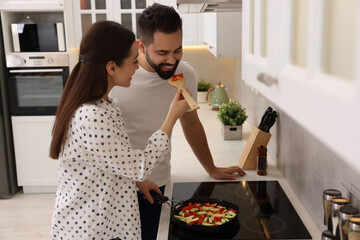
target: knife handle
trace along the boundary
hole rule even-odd
[[[182,92],[182,94],[184,98],[187,102],[191,108],[192,110],[196,110],[200,108],[199,106],[192,97],[186,90],[185,88],[180,88]]]

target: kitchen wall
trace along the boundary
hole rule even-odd
[[[282,173],[289,183],[295,193],[305,207],[312,216],[319,229],[324,231],[323,218],[322,193],[323,189],[332,188],[339,189],[343,194],[343,196],[351,198],[355,201],[355,196],[348,196],[348,189],[352,191],[359,200],[360,198],[360,173],[356,171],[351,167],[331,150],[309,132],[302,127],[300,123],[290,117],[283,111],[245,83],[241,78],[241,59],[227,59],[215,58],[205,49],[189,48],[184,50],[184,55],[183,59],[192,65],[198,77],[202,77],[214,83],[220,80],[229,88],[229,97],[239,100],[246,109],[249,116],[246,123],[252,127],[259,124],[262,115],[268,106],[273,107],[279,114],[277,121],[271,130],[272,137],[268,146],[268,154],[270,161],[274,161]],[[340,131],[342,126],[337,126],[329,131]],[[356,207],[360,207],[358,202]]]
[[[211,85],[216,85],[220,81],[228,90],[229,97],[234,96],[234,84],[235,58],[215,58],[205,47],[197,46],[195,47],[184,47],[183,55],[182,60],[189,62],[194,69],[198,80],[202,77],[205,81],[213,83]]]

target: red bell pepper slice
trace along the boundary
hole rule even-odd
[[[181,73],[177,75],[173,75],[173,77],[171,81],[176,81],[180,79],[181,78],[183,78],[183,73]]]
[[[233,211],[235,214],[237,211],[231,208],[230,207],[229,211]]]

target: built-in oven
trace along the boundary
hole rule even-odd
[[[8,75],[7,79],[8,85],[10,108],[12,116],[27,116],[50,115],[54,115],[67,79],[69,75],[69,67],[68,54],[60,53],[51,53],[37,54],[13,53],[6,56],[7,67]]]

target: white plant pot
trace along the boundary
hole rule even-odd
[[[224,138],[224,140],[241,140],[242,138],[242,125],[234,126],[227,125],[221,124],[222,126],[221,130]]]
[[[206,98],[207,94],[207,92],[199,92],[198,90],[197,95],[197,102],[200,103],[204,103],[208,102]]]

